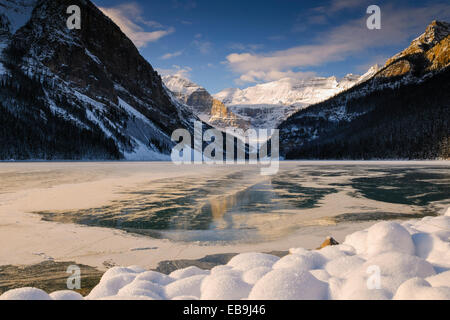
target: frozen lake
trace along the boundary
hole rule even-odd
[[[0,197],[15,202],[26,201],[26,213],[31,213],[45,221],[117,229],[153,238],[184,242],[231,243],[251,243],[276,241],[297,233],[307,234],[321,228],[390,219],[407,219],[435,214],[450,206],[450,166],[448,162],[283,162],[277,176],[262,177],[258,168],[253,166],[176,166],[170,163],[69,163],[0,163]],[[82,186],[81,190],[63,192],[70,185]],[[45,189],[54,191],[45,196]],[[20,198],[25,191],[27,198]]]

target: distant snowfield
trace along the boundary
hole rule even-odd
[[[147,300],[161,300],[165,299],[184,300],[236,300],[240,299],[259,300],[305,300],[350,299],[379,300],[450,299],[450,207],[444,216],[424,218],[418,221],[410,221],[401,223],[389,222],[381,222],[363,231],[359,231],[347,236],[343,244],[314,251],[309,251],[302,248],[290,249],[290,254],[282,258],[267,254],[257,253],[246,253],[236,256],[226,265],[214,267],[211,271],[202,270],[196,267],[191,267],[175,271],[168,276],[154,271],[148,271],[138,266],[111,268],[104,274],[99,284],[85,297],[71,291],[60,291],[49,294],[35,288],[14,289],[0,296],[0,300],[78,300],[85,299],[120,300],[124,299]]]

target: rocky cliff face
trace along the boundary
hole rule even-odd
[[[229,127],[247,130],[251,123],[235,114],[220,101],[214,98],[208,93],[206,89],[186,79],[175,75],[176,76],[164,76],[163,80],[168,89],[172,91],[174,96],[182,102],[191,108],[192,112],[204,121],[217,128],[221,129],[225,129]]]
[[[364,81],[344,92],[328,100],[309,107],[296,113],[280,125],[281,152],[286,158],[293,159],[305,158],[322,159],[433,159],[450,157],[450,147],[448,143],[450,135],[450,106],[449,27],[449,23],[433,21],[427,28],[425,33],[412,42],[411,46],[388,60],[385,66],[381,68],[376,67],[363,77]]]
[[[3,37],[0,41],[0,72],[3,80],[0,90],[2,111],[23,122],[23,126],[32,128],[14,145],[0,147],[0,158],[96,158],[167,159],[172,143],[169,136],[176,128],[187,128],[192,131],[192,120],[196,119],[192,112],[167,93],[159,75],[139,53],[135,46],[113,22],[88,0],[5,0],[0,6],[0,23]],[[82,30],[69,30],[66,26],[66,8],[71,5],[78,5],[81,9]],[[59,133],[65,126],[77,133],[77,141],[68,140],[55,146],[49,146],[50,140],[58,138]],[[30,89],[30,83],[34,91],[28,94],[35,96],[29,101],[15,91]],[[56,118],[59,124],[51,133],[38,128],[52,125]],[[30,146],[19,145],[29,140],[40,146],[36,150]],[[26,107],[33,101],[33,108]],[[108,151],[101,146],[108,144]]]
[[[449,47],[450,43],[450,24],[445,22],[433,21],[426,29],[425,33],[413,41],[409,47],[400,53],[394,56],[387,61],[384,67],[377,76],[380,77],[388,77],[403,76],[407,74],[412,74],[419,76],[430,71],[442,69],[449,65],[450,61]]]

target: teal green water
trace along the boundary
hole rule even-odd
[[[388,219],[400,219],[436,214],[436,208],[450,204],[450,168],[443,166],[388,167],[372,165],[308,166],[290,164],[273,177],[261,178],[252,170],[235,171],[215,177],[184,177],[153,181],[140,187],[122,190],[123,199],[111,202],[107,205],[90,209],[59,212],[38,212],[45,220],[67,222],[120,229],[153,237],[187,241],[247,241],[276,239],[300,229],[305,225]]]

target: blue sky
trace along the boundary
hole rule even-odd
[[[340,0],[318,1],[283,0],[242,0],[238,1],[198,0],[154,0],[148,1],[94,0],[95,4],[106,14],[111,17],[134,42],[144,57],[162,74],[179,74],[203,86],[212,93],[231,87],[245,88],[260,83],[277,80],[285,77],[306,78],[313,76],[333,76],[342,77],[349,73],[363,74],[371,65],[384,63],[386,59],[408,46],[413,39],[420,35],[433,19],[450,21],[450,4],[446,1],[408,1]],[[366,27],[367,7],[376,3],[381,9],[381,30],[370,30]]]

